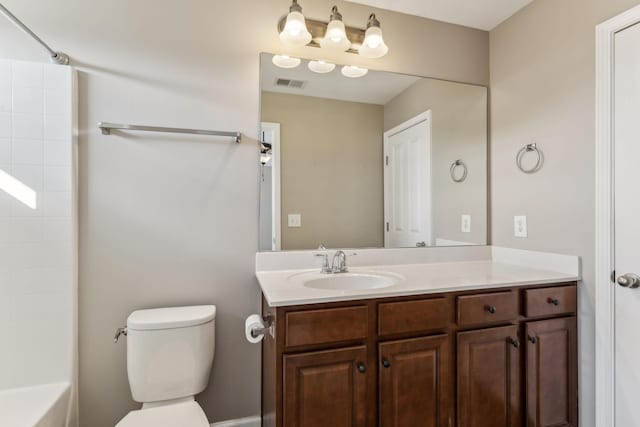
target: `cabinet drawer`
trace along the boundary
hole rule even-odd
[[[532,317],[564,314],[575,313],[577,309],[577,290],[576,286],[564,286],[539,289],[524,290],[525,300],[525,313],[527,317]]]
[[[467,326],[477,324],[485,324],[512,320],[518,318],[518,302],[517,293],[509,290],[508,292],[463,296],[458,297],[457,323],[462,326]]]
[[[368,310],[366,306],[351,307],[326,309],[286,313],[285,321],[285,346],[290,347],[352,341],[367,338]]]
[[[441,330],[446,328],[449,322],[450,314],[450,306],[449,299],[445,298],[435,298],[415,301],[408,301],[388,303],[380,303],[378,309],[378,332],[380,336],[395,334]]]

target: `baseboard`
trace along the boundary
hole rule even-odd
[[[261,427],[261,420],[259,416],[252,416],[254,417],[249,417],[219,422],[211,424],[211,427]]]

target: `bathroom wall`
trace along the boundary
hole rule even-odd
[[[2,3],[27,23],[48,43],[69,53],[79,71],[80,262],[79,293],[81,427],[112,427],[129,409],[137,407],[131,399],[126,375],[125,340],[114,346],[112,336],[133,309],[167,305],[214,303],[218,305],[216,356],[210,387],[198,398],[212,422],[257,414],[260,407],[259,347],[246,344],[243,335],[244,316],[259,309],[260,295],[254,276],[254,258],[258,245],[258,207],[259,51],[283,52],[276,33],[276,21],[288,10],[289,0],[208,1],[126,0],[97,1],[71,0],[6,0]],[[380,69],[488,85],[488,33],[386,11],[375,11],[383,26],[390,53],[380,60],[365,60],[349,54],[328,55],[327,60],[358,63]],[[241,131],[247,136],[237,145],[226,140],[193,136],[132,133],[102,136],[96,126],[98,120]],[[5,20],[0,18],[0,57],[48,61],[41,48]],[[370,8],[341,1],[303,0],[304,13],[313,18],[327,19],[331,7],[337,3],[347,24],[364,27]],[[307,46],[288,53],[309,57],[318,56],[318,50]]]
[[[385,105],[384,112],[384,129],[388,130],[428,110],[432,112],[432,150],[433,228],[436,232],[435,243],[440,239],[473,244],[487,244],[487,107],[487,88],[477,86],[463,85],[441,80],[419,80]],[[468,177],[461,183],[454,182],[450,176],[450,166],[456,159],[462,159],[468,167]],[[471,233],[461,232],[461,218],[463,214],[471,216]]]
[[[268,92],[262,92],[261,105],[262,121],[280,123],[281,165],[281,237],[283,250],[316,249],[322,242],[327,248],[354,247],[384,247],[383,219],[383,174],[382,163],[383,105],[378,105]],[[287,215],[293,213],[302,214],[302,228],[288,228]]]
[[[74,74],[70,68],[47,64],[0,60],[0,336],[3,340],[0,355],[0,389],[56,382],[73,383],[75,376],[76,350],[76,273],[77,269],[74,134]]]
[[[491,150],[492,240],[495,245],[580,255],[582,259],[584,281],[579,292],[580,325],[580,426],[594,426],[594,373],[595,369],[594,328],[595,283],[594,278],[595,110],[595,26],[640,2],[636,0],[537,0],[491,32]],[[529,142],[537,142],[545,155],[545,165],[539,173],[528,175],[519,172],[514,162],[517,150]],[[513,215],[528,215],[529,236],[525,239],[513,237]]]

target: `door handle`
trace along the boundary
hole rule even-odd
[[[640,276],[633,273],[628,273],[618,277],[617,284],[623,287],[632,289],[640,287]]]

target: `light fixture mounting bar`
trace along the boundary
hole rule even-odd
[[[306,24],[308,31],[312,34],[312,39],[308,46],[320,48],[320,41],[324,38],[328,24],[327,22],[320,21],[306,18]],[[345,31],[350,42],[351,42],[351,46],[346,52],[358,54],[358,49],[362,44],[364,42],[366,30],[347,26],[345,26]],[[283,16],[278,23],[278,33],[283,32],[287,17]]]

